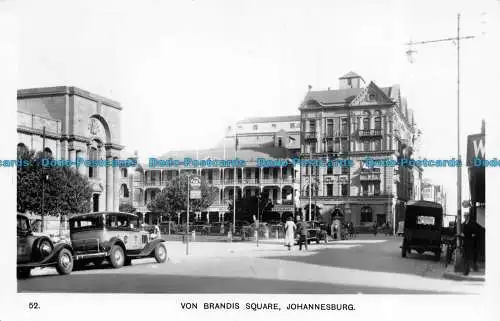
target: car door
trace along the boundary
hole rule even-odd
[[[18,215],[17,220],[17,262],[22,263],[29,262],[31,258],[31,244],[30,240],[32,238],[29,227],[29,222],[27,218]]]

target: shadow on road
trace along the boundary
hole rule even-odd
[[[408,254],[407,258],[402,258],[399,246],[399,240],[390,240],[386,243],[359,243],[360,246],[349,248],[349,250],[344,250],[333,248],[327,248],[320,244],[312,244],[308,246],[308,255],[288,255],[284,249],[282,256],[264,256],[263,259],[288,261],[304,263],[322,266],[343,268],[376,272],[399,273],[399,274],[416,275],[432,278],[442,278],[442,273],[437,273],[434,271],[444,269],[443,257],[441,262],[434,261],[434,255],[425,253],[421,255],[414,252]],[[356,245],[356,239],[352,239],[350,245]],[[300,253],[297,246],[294,249],[295,253]]]
[[[234,277],[208,277],[172,275],[117,274],[108,273],[104,274],[75,274],[67,276],[39,277],[18,281],[18,292],[84,293],[223,293],[257,293],[280,294],[453,294],[444,292],[426,291],[379,287],[357,286],[338,284],[327,284],[323,283],[267,279],[242,278]]]

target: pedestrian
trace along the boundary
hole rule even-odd
[[[374,232],[373,230],[374,234],[374,236],[376,236],[378,231],[378,228],[377,223],[374,223],[373,228]]]
[[[478,241],[479,227],[477,223],[470,218],[470,214],[465,214],[465,222],[463,226],[463,230],[464,242],[463,246],[464,252],[464,275],[468,275],[470,271],[470,266],[472,262],[473,271],[478,271],[477,263],[478,257]]]
[[[291,251],[292,246],[294,245],[295,239],[295,232],[297,228],[297,227],[293,221],[291,216],[288,218],[284,228],[285,232],[285,246],[289,247],[288,248],[288,251]]]
[[[301,217],[301,221],[297,224],[299,224],[298,230],[299,236],[299,250],[302,250],[302,245],[304,245],[306,251],[307,249],[307,238],[308,230],[307,232],[308,226],[307,222],[305,222],[304,217]]]

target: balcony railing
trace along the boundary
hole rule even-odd
[[[359,130],[359,137],[362,138],[367,138],[382,137],[382,130],[380,129],[362,129],[364,130]]]
[[[165,181],[161,182],[163,181],[157,180],[153,180],[149,181],[149,180],[145,182],[144,181],[144,186],[150,187],[151,186],[164,186],[166,185]]]
[[[305,133],[304,134],[304,140],[309,141],[316,141],[317,139],[317,132],[307,132]]]
[[[367,197],[378,196],[382,196],[381,192],[364,192],[360,194],[362,195],[361,196]]]
[[[380,172],[376,171],[361,171],[360,176],[360,181],[381,181]]]

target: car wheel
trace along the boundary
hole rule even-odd
[[[56,269],[59,274],[64,275],[70,274],[73,269],[73,257],[71,253],[68,249],[64,248],[59,251],[57,260]]]
[[[132,265],[132,260],[131,258],[127,256],[125,259],[124,264],[125,266],[129,266]]]
[[[167,257],[167,251],[165,246],[163,243],[159,243],[155,248],[154,252],[154,256],[158,264],[159,263],[163,263],[166,261]]]
[[[401,251],[401,255],[404,259],[407,255],[407,252],[408,250],[406,246],[406,242],[403,241],[403,244],[401,248],[402,249]]]
[[[119,268],[123,266],[125,261],[125,256],[124,251],[122,247],[118,245],[114,245],[111,250],[110,254],[110,258],[111,265],[115,268]]]
[[[30,276],[31,270],[32,269],[26,268],[22,268],[17,270],[17,277],[20,278],[28,278]]]

